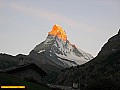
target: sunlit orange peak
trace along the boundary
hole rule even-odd
[[[65,41],[67,40],[67,36],[65,32],[62,28],[62,27],[56,24],[55,24],[50,32],[48,33],[49,35],[58,36],[58,38],[59,38]]]

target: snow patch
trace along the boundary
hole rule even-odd
[[[76,66],[76,65],[68,61],[62,60],[61,58],[57,58],[64,63],[64,66],[66,64],[70,66]]]
[[[46,50],[40,50],[38,53],[44,52]]]
[[[56,53],[57,56],[61,58],[65,59],[76,62],[78,65],[82,64],[86,62],[88,61],[83,57],[79,57],[71,54],[67,54],[67,56],[59,54]],[[63,60],[62,59],[62,61],[63,61]]]

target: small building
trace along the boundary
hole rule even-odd
[[[73,83],[73,88],[77,89],[78,87],[79,89],[79,84],[77,83]]]
[[[7,69],[5,72],[9,74],[13,74],[12,75],[24,80],[26,79],[29,80],[34,80],[40,83],[42,78],[48,75],[47,74],[45,71],[44,71],[39,67],[35,64],[34,63],[30,63],[30,64],[21,65],[15,68]]]

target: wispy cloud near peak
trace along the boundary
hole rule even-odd
[[[85,30],[91,32],[95,31],[96,30],[95,27],[94,27],[87,25],[86,25],[81,22],[79,22],[65,16],[63,16],[54,12],[52,12],[42,9],[41,10],[39,9],[28,7],[27,6],[14,3],[11,3],[9,6],[9,7],[17,12],[19,12],[25,15],[30,16],[33,18],[42,19],[52,22],[58,21],[68,25],[69,26],[73,27],[74,28],[80,29],[81,30]]]

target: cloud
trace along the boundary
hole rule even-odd
[[[69,26],[74,27],[72,28],[77,28],[81,30],[84,30],[92,32],[96,30],[95,27],[93,27],[88,25],[82,24],[84,23],[79,22],[67,17],[63,16],[59,14],[59,15],[54,12],[50,12],[46,10],[41,9],[41,10],[34,8],[29,7],[22,5],[14,3],[10,3],[9,7],[14,10],[16,10],[16,11],[28,16],[29,16],[39,19],[43,19],[49,21],[53,21],[51,22],[56,21],[57,21],[67,24]]]

